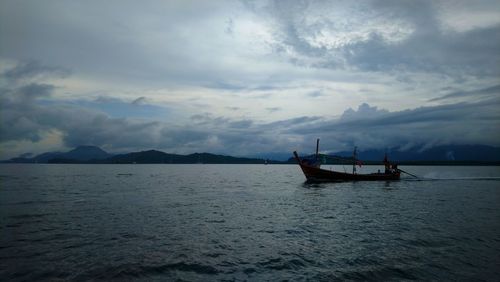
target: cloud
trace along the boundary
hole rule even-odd
[[[443,29],[443,16],[439,9],[447,11],[453,9],[453,5],[439,4],[429,1],[410,2],[406,1],[376,1],[354,2],[330,1],[296,1],[284,3],[280,1],[268,1],[266,5],[257,8],[252,5],[248,5],[255,13],[266,16],[274,25],[274,50],[294,63],[311,67],[335,69],[356,69],[368,71],[430,72],[453,76],[458,76],[466,74],[496,77],[500,74],[500,55],[497,50],[500,39],[500,21],[494,21],[489,24],[462,31]],[[490,12],[488,8],[497,4],[490,2],[490,6],[484,5],[482,10],[476,9],[470,14],[479,17]]]
[[[230,122],[229,127],[231,128],[235,128],[240,130],[243,129],[249,128],[253,125],[253,121],[251,120],[237,120],[239,121],[234,121]]]
[[[118,11],[113,3],[76,4],[72,2],[4,2],[0,10],[1,42],[0,67],[1,137],[0,146],[17,143],[31,153],[31,145],[61,142],[64,146],[92,144],[111,150],[145,149],[154,148],[175,152],[211,151],[232,154],[280,151],[306,147],[320,136],[325,149],[348,149],[354,144],[376,148],[396,144],[478,143],[498,145],[498,89],[500,73],[500,20],[497,1],[451,3],[447,1],[280,1],[259,1],[205,1],[193,3],[189,1],[150,2],[147,6],[124,0]]]
[[[234,30],[234,23],[232,18],[230,18],[226,21],[227,25],[225,31],[228,34],[233,34]]]
[[[145,97],[140,97],[138,98],[133,101],[132,102],[133,105],[143,105],[147,103],[147,98]]]
[[[499,97],[500,95],[500,85],[495,85],[493,86],[481,89],[469,91],[459,91],[450,93],[440,97],[435,98],[428,100],[431,102],[451,99],[462,98],[478,98],[483,97],[481,98],[487,97],[485,98]]]
[[[115,98],[100,97],[93,102],[87,102],[73,103],[58,99],[54,97],[54,92],[57,87],[51,84],[31,82],[18,82],[19,78],[28,75],[17,71],[21,68],[17,65],[6,73],[12,74],[8,78],[6,87],[0,89],[0,103],[2,107],[0,114],[0,143],[4,144],[28,141],[35,143],[39,142],[51,132],[60,132],[65,145],[69,147],[85,144],[104,146],[110,148],[125,148],[131,144],[135,149],[142,146],[148,147],[158,144],[154,136],[159,136],[160,123],[156,121],[149,121],[130,118],[113,118],[100,110],[92,109],[92,105],[128,105],[128,107],[137,107],[142,105],[133,106],[129,103],[124,103]],[[55,68],[37,65],[38,70],[51,70]],[[150,138],[142,138],[146,135]]]
[[[307,126],[311,124],[320,120],[321,119],[320,117],[316,117],[302,116],[303,117],[299,117],[282,120],[264,124],[262,125],[262,129],[267,130],[273,130],[284,131],[292,129],[296,127],[297,126]]]
[[[307,93],[308,98],[309,97],[316,98],[325,96],[325,94],[321,91],[315,90],[317,91],[314,91]]]
[[[104,112],[105,113],[112,117],[121,118],[135,118],[154,119],[158,119],[167,117],[171,114],[172,110],[168,105],[163,105],[159,106],[152,103],[151,100],[145,97],[140,97],[132,100],[100,95],[93,99],[78,99],[64,102],[65,104],[77,107],[83,107],[87,109],[91,109]],[[53,101],[46,103],[55,103]],[[63,101],[59,101],[60,104]]]
[[[28,78],[32,78],[38,76],[52,76],[64,78],[70,75],[70,71],[64,68],[60,67],[42,65],[40,62],[33,60],[27,60],[29,61],[20,62],[14,67],[10,69],[3,73],[3,76],[12,81],[16,81],[22,79]]]
[[[43,97],[49,97],[55,87],[51,85],[31,83],[14,89],[5,88],[0,90],[0,105],[2,105],[2,111],[0,111],[0,131],[1,141],[7,141],[21,139],[27,139],[35,142],[40,140],[40,131],[48,129],[44,126],[41,126],[36,119],[43,118],[33,111],[37,109],[36,100]]]
[[[354,120],[379,118],[383,116],[388,114],[388,111],[383,109],[379,110],[376,106],[372,107],[366,103],[359,105],[357,111],[356,111],[350,108],[345,111],[344,112],[341,116],[340,119],[342,121],[350,121]]]
[[[55,88],[53,85],[46,84],[30,83],[30,84],[22,86],[14,92],[15,98],[18,99],[22,100],[26,102],[29,102],[39,98],[48,97],[50,96]]]
[[[366,149],[373,148],[408,146],[432,146],[442,144],[486,144],[498,146],[500,138],[500,112],[493,110],[500,105],[498,97],[481,102],[459,103],[435,106],[421,107],[409,110],[391,112],[384,110],[379,110],[366,104],[360,105],[357,112],[351,109],[346,110],[340,119],[323,121],[312,125],[304,126],[293,130],[297,133],[312,139],[320,133],[325,137],[327,146],[342,148],[357,145]]]
[[[494,77],[500,75],[500,69],[498,65],[500,61],[500,55],[496,50],[500,41],[500,26],[487,28],[460,33],[443,34],[441,31],[434,29],[418,33],[398,45],[388,45],[379,37],[373,36],[367,41],[351,46],[343,51],[349,64],[364,70],[374,71],[395,70],[410,72],[429,72],[458,77],[465,75],[487,76]]]
[[[115,98],[102,96],[91,102],[68,103],[53,96],[54,85],[43,84],[14,85],[10,88],[2,90],[0,97],[2,106],[6,108],[1,113],[0,127],[1,133],[0,145],[5,146],[14,142],[26,145],[26,141],[30,141],[34,145],[44,141],[44,136],[58,136],[63,144],[68,148],[80,145],[96,145],[111,151],[140,150],[154,148],[171,152],[188,153],[199,151],[242,155],[275,150],[291,145],[287,136],[276,136],[276,132],[284,132],[296,126],[317,120],[317,117],[303,117],[271,123],[261,123],[248,119],[236,119],[206,114],[197,114],[192,116],[190,122],[148,120],[130,117],[113,117],[94,105],[131,105]],[[50,132],[58,132],[55,135]],[[19,148],[13,151],[19,152]]]
[[[269,122],[261,122],[250,119],[238,119],[203,113],[192,115],[189,120],[172,122],[128,117],[112,117],[104,112],[77,104],[54,100],[50,103],[45,102],[51,97],[54,85],[29,84],[5,90],[0,93],[1,104],[5,106],[0,121],[1,136],[0,145],[12,141],[29,140],[34,143],[39,142],[49,132],[60,132],[62,142],[68,147],[72,147],[83,144],[100,146],[111,151],[140,150],[154,148],[176,153],[191,153],[195,151],[204,151],[237,155],[248,155],[265,152],[281,152],[296,149],[306,150],[317,137],[322,138],[322,148],[326,151],[346,150],[357,144],[364,149],[398,146],[431,146],[439,144],[483,144],[498,145],[500,123],[500,115],[497,110],[500,103],[498,97],[478,102],[464,102],[452,104],[425,107],[393,112],[363,103],[355,110],[349,108],[338,118],[329,118],[313,116],[304,116]],[[117,101],[101,98],[100,103],[117,103]]]
[[[231,111],[238,111],[242,109],[240,107],[232,106],[228,106],[225,108]]]
[[[266,110],[270,112],[271,113],[272,113],[282,110],[280,107],[266,107]]]
[[[1,137],[0,142],[18,141],[29,140],[33,142],[40,141],[44,133],[56,130],[62,133],[62,137],[66,146],[71,147],[84,144],[103,146],[109,148],[126,148],[130,146],[136,148],[143,147],[148,148],[157,144],[160,127],[160,123],[156,121],[145,121],[123,118],[112,118],[102,112],[60,102],[47,104],[40,101],[40,97],[48,98],[47,91],[52,88],[47,86],[39,87],[28,85],[13,90],[8,93],[2,93],[0,102],[5,108],[1,113],[1,119],[0,123]],[[19,95],[24,89],[29,89],[29,95]],[[41,91],[36,93],[37,88]]]

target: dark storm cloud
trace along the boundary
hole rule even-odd
[[[60,101],[54,97],[55,86],[50,84],[30,82],[17,82],[21,78],[35,76],[39,74],[52,73],[59,68],[44,66],[37,63],[34,69],[32,64],[20,64],[5,72],[6,86],[0,90],[0,104],[3,108],[0,112],[0,142],[19,141],[28,140],[34,142],[40,141],[44,134],[56,130],[62,134],[64,143],[70,147],[85,144],[122,148],[130,145],[137,146],[151,147],[157,143],[155,138],[161,127],[159,122],[129,119],[125,118],[112,118],[101,111],[85,108],[79,105]],[[108,99],[101,97],[95,104],[117,103],[116,99]],[[131,107],[130,103],[122,103]]]
[[[113,97],[105,96],[101,95],[97,97],[91,101],[100,104],[120,103],[125,103],[121,99]]]
[[[30,84],[22,86],[14,91],[16,97],[14,98],[22,100],[26,102],[31,101],[38,98],[49,97],[52,93],[55,88],[53,85],[46,84],[30,83]]]
[[[87,109],[77,106],[53,102],[48,105],[39,99],[49,99],[54,87],[50,85],[29,84],[18,88],[4,91],[0,96],[2,107],[0,124],[1,136],[0,142],[29,140],[35,142],[40,140],[43,133],[57,130],[63,133],[65,145],[74,146],[83,144],[104,145],[112,144],[117,147],[126,146],[128,142],[132,143],[137,146],[142,145],[153,145],[149,138],[143,136],[154,136],[155,129],[159,126],[158,122],[135,121],[122,118],[112,118],[101,112]]]
[[[66,101],[66,104],[73,106],[78,106],[89,109],[92,109],[103,112],[113,117],[130,118],[147,118],[151,119],[153,118],[158,119],[165,118],[171,112],[171,108],[167,105],[158,106],[153,104],[149,98],[141,97],[134,99],[124,99],[101,95],[93,99],[81,99]]]
[[[85,144],[100,146],[112,151],[137,150],[155,148],[176,152],[185,150],[196,151],[208,151],[213,152],[246,154],[255,151],[261,151],[277,149],[276,145],[284,146],[283,138],[275,136],[276,132],[281,132],[293,127],[316,120],[316,117],[302,117],[273,123],[263,124],[247,119],[234,119],[206,114],[193,115],[191,119],[193,123],[184,125],[155,121],[147,121],[139,119],[110,117],[102,111],[90,109],[74,104],[59,102],[52,95],[53,85],[25,85],[1,92],[1,103],[6,106],[6,110],[2,111],[1,128],[1,142],[29,140],[35,142],[40,141],[44,133],[56,130],[62,134],[64,144],[69,147]],[[112,102],[103,96],[99,103],[117,103],[112,98]],[[46,99],[53,99],[49,104]]]
[[[195,6],[191,1],[162,1],[141,5],[131,1],[122,1],[118,10],[115,3],[84,4],[77,2],[27,2],[13,1],[3,3],[0,16],[2,31],[2,56],[8,58],[26,58],[33,57],[68,67],[95,78],[159,85],[179,84],[224,89],[229,91],[256,90],[261,82],[273,86],[276,79],[276,70],[266,64],[255,66],[255,71],[245,67],[261,61],[277,62],[284,57],[297,65],[340,70],[393,71],[425,71],[459,76],[465,74],[495,76],[499,75],[499,26],[474,28],[464,32],[443,29],[441,17],[434,1],[302,1],[242,1],[243,5],[216,1],[197,1]],[[332,42],[348,36],[347,42],[334,47],[312,41],[326,34]],[[392,36],[391,32],[398,33],[400,29],[413,28],[408,36],[394,42],[386,39]],[[14,76],[40,68],[30,63],[31,67],[11,71]],[[281,70],[287,79],[293,75],[293,65]],[[371,23],[358,35],[358,26],[373,19],[378,20]],[[247,33],[249,17],[259,25]],[[488,8],[499,11],[497,5],[493,0]],[[347,12],[331,16],[329,13],[342,10]],[[238,52],[248,49],[253,52]]]
[[[313,46],[304,38],[304,34],[310,32],[315,32],[319,25],[325,25],[325,22],[320,23],[316,23],[312,26],[305,26],[301,13],[310,5],[310,1],[295,1],[291,2],[279,1],[271,1],[267,7],[270,11],[270,14],[276,19],[277,26],[281,32],[277,37],[281,43],[274,46],[276,52],[280,53],[285,52],[287,46],[302,54],[305,54],[309,56],[323,56],[327,51],[326,49]]]
[[[46,132],[57,131],[67,146],[93,144],[113,150],[144,149],[154,148],[180,152],[207,151],[233,154],[279,151],[307,145],[321,136],[324,149],[347,149],[354,144],[372,148],[413,143],[423,146],[440,142],[498,144],[500,52],[500,27],[496,25],[467,26],[464,30],[446,29],[434,1],[305,1],[243,1],[251,12],[240,10],[239,4],[205,1],[193,3],[176,1],[158,2],[140,6],[133,2],[121,2],[119,11],[114,3],[84,4],[77,2],[3,2],[0,10],[1,60],[9,61],[35,57],[38,61],[23,61],[1,74],[1,98],[0,142],[40,141]],[[318,110],[331,108],[322,102],[339,103],[336,108],[347,108],[355,101],[368,101],[357,109],[347,109],[340,118],[331,118],[340,113]],[[328,83],[344,83],[338,89],[371,89],[352,96],[327,92]],[[76,75],[70,82],[55,86],[53,78],[66,77],[70,72],[65,68],[42,65],[42,61],[71,68]],[[154,100],[175,101],[182,118],[178,120],[168,115],[172,107],[152,104]],[[396,110],[400,102],[417,108],[400,111],[388,111],[372,106],[374,101]],[[440,93],[431,102],[444,102],[452,104],[422,107],[432,93]],[[86,92],[104,94],[97,99],[85,96]],[[442,78],[443,85],[430,85]],[[284,116],[282,120],[275,120],[275,116]],[[220,93],[230,98],[224,101]]]
[[[95,80],[116,81],[150,86],[191,85],[207,85],[215,81],[231,81],[230,83],[221,82],[220,87],[231,87],[232,81],[240,81],[242,73],[247,74],[245,69],[227,68],[225,57],[239,52],[240,48],[233,46],[225,46],[234,41],[226,31],[232,30],[231,9],[239,5],[216,1],[153,1],[141,6],[134,1],[107,2],[103,3],[81,2],[64,2],[52,1],[42,2],[2,1],[0,11],[0,30],[3,40],[0,41],[2,57],[12,59],[34,58],[42,61],[64,66]]]
[[[348,7],[356,7],[361,18],[360,22],[352,22],[346,29],[350,31],[356,30],[358,24],[363,24],[364,18],[368,20],[378,16],[386,22],[379,23],[375,22],[374,26],[380,23],[380,28],[368,32],[366,39],[347,42],[332,49],[311,43],[311,39],[320,36],[323,31],[338,31],[344,19],[325,16],[310,16],[310,12],[321,10],[334,11],[338,8],[345,6],[345,3],[334,1],[329,2],[315,1],[271,1],[267,6],[257,7],[251,4],[246,5],[256,13],[268,15],[275,22],[275,37],[274,50],[278,53],[284,53],[290,49],[302,56],[289,58],[292,62],[321,68],[340,69],[355,68],[366,71],[421,71],[445,74],[457,77],[468,74],[472,75],[496,77],[500,76],[500,53],[498,49],[500,42],[500,25],[478,28],[462,32],[444,29],[435,1],[380,1],[352,2]],[[388,41],[386,37],[387,28],[396,28],[400,23],[405,23],[413,29],[407,37],[395,42]],[[393,21],[390,25],[387,20]]]
[[[40,98],[45,98],[49,97],[54,89],[53,85],[31,83],[14,89],[4,88],[0,90],[0,104],[3,108],[0,112],[0,141],[5,141],[25,139],[35,142],[40,140],[40,132],[48,128],[37,121],[42,117],[36,111],[37,107],[36,100]]]
[[[300,117],[268,123],[261,123],[242,120],[238,121],[218,117],[204,118],[204,125],[206,136],[216,136],[224,148],[230,151],[240,152],[263,151],[282,151],[293,148],[307,148],[317,137],[321,137],[324,150],[340,150],[351,149],[354,144],[365,149],[374,148],[416,146],[423,148],[441,144],[479,144],[499,145],[500,135],[500,113],[496,110],[500,105],[498,97],[484,101],[471,103],[459,103],[435,106],[421,107],[415,109],[393,112],[372,106],[365,103],[360,105],[357,110],[349,109],[339,118]]]
[[[306,125],[317,121],[321,119],[320,117],[313,117],[303,116],[301,117],[293,118],[269,123],[265,124],[262,125],[262,128],[269,130],[273,130],[277,129],[278,130],[287,129],[306,124]]]
[[[18,63],[15,67],[10,69],[3,73],[3,76],[10,80],[17,80],[25,78],[30,78],[41,75],[48,76],[67,77],[70,73],[70,71],[66,69],[61,67],[49,66],[43,65],[37,61],[33,60]]]
[[[56,131],[61,133],[63,143],[68,147],[72,147],[84,144],[100,146],[112,151],[137,150],[155,148],[177,152],[185,150],[198,151],[228,152],[229,148],[241,149],[243,145],[242,139],[257,140],[253,121],[248,119],[238,120],[207,114],[192,115],[192,124],[177,124],[163,121],[134,118],[130,118],[131,114],[126,117],[113,117],[105,112],[117,113],[120,109],[130,111],[138,107],[145,107],[150,110],[155,110],[154,106],[143,105],[145,101],[145,97],[140,97],[129,103],[116,98],[101,96],[93,101],[73,103],[58,100],[53,94],[55,88],[53,85],[32,83],[24,85],[10,84],[10,87],[3,88],[0,94],[0,102],[2,106],[0,125],[0,142],[19,141],[28,140],[34,142],[40,141],[46,133]],[[236,139],[239,143],[231,144]],[[246,145],[251,146],[247,141]]]
[[[138,98],[133,101],[132,102],[133,105],[143,105],[147,103],[147,98],[145,97],[140,97]]]
[[[349,121],[363,119],[367,120],[365,119],[377,118],[384,115],[388,114],[388,111],[383,109],[379,110],[376,106],[372,107],[366,103],[362,103],[358,108],[357,111],[356,111],[351,108],[347,109],[340,117],[340,121]]]
[[[51,85],[29,84],[9,89],[3,89],[0,96],[2,107],[0,125],[2,142],[28,140],[35,142],[39,141],[44,132],[55,130],[61,132],[64,144],[69,147],[85,144],[101,146],[111,151],[138,150],[154,148],[175,152],[209,151],[209,152],[244,155],[260,152],[281,152],[296,148],[307,148],[314,138],[321,137],[324,150],[334,150],[347,149],[355,145],[361,146],[365,149],[392,146],[429,146],[446,143],[464,144],[477,143],[497,145],[500,138],[500,114],[497,109],[500,105],[499,98],[493,98],[472,103],[460,103],[417,108],[410,110],[392,112],[365,104],[360,105],[357,110],[349,109],[338,119],[327,119],[318,117],[306,116],[266,123],[258,122],[248,119],[235,119],[209,114],[196,114],[191,117],[191,123],[178,125],[171,123],[130,118],[121,118],[111,117],[102,111],[86,109],[80,106],[54,101],[50,105],[46,103],[55,88]]]
[[[349,63],[364,70],[375,71],[382,71],[396,69],[410,71],[422,71],[446,74],[456,76],[467,74],[482,76],[500,76],[500,54],[497,50],[500,40],[500,26],[490,28],[476,29],[469,32],[445,34],[434,28],[425,32],[416,33],[402,43],[393,45],[387,44],[383,39],[376,35],[372,35],[370,40],[342,48],[343,52]]]
[[[500,85],[496,85],[494,86],[485,88],[477,90],[469,91],[458,91],[447,94],[443,96],[431,99],[428,101],[438,101],[457,98],[474,98],[495,97],[500,97]]]
[[[157,131],[160,126],[160,122],[150,122],[138,121],[122,118],[111,118],[104,114],[94,113],[91,118],[83,119],[74,119],[62,124],[58,124],[57,128],[65,133],[64,141],[67,146],[72,147],[84,144],[89,144],[114,148],[126,148],[130,147],[137,148],[148,148],[155,147],[157,138],[155,138]],[[66,113],[60,113],[63,115]]]
[[[253,125],[253,121],[251,120],[246,119],[244,120],[233,121],[229,123],[229,127],[239,129],[244,129],[249,128]]]
[[[428,107],[421,107],[416,109],[393,112],[381,110],[363,103],[357,110],[347,109],[339,120],[328,120],[292,129],[295,134],[307,136],[311,139],[319,135],[327,137],[326,145],[344,147],[357,145],[366,148],[382,148],[386,146],[432,146],[436,144],[467,144],[484,143],[497,146],[500,139],[500,113],[496,110],[500,105],[500,101],[497,97],[486,101],[471,103],[460,103]]]

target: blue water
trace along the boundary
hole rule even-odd
[[[23,165],[2,164],[0,168],[0,280],[119,280],[178,280],[183,281],[232,280],[303,280],[320,281],[343,280],[471,280],[498,281],[500,277],[500,167],[400,167],[424,178],[418,180],[408,177],[396,182],[354,182],[313,185],[304,183],[304,178],[297,166],[287,165]],[[363,167],[364,170],[376,171],[377,167]]]

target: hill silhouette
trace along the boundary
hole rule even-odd
[[[387,153],[389,160],[396,163],[421,165],[465,165],[469,164],[473,165],[496,164],[500,163],[500,148],[482,145],[443,145],[425,149],[418,147],[403,150],[399,148],[391,148],[386,150],[382,149],[359,150],[357,158],[367,164],[381,164],[385,154]],[[324,155],[324,162],[332,164],[345,164],[352,163],[352,151],[342,151],[327,155]],[[291,157],[288,162],[295,161]],[[309,158],[314,157],[313,155],[308,155]]]
[[[197,163],[212,164],[257,164],[272,163],[276,164],[295,163],[294,159],[290,158],[286,161],[265,160],[261,158],[255,158],[237,157],[207,153],[196,153],[187,155],[171,154],[156,150],[150,150],[113,155],[95,146],[79,146],[67,152],[48,152],[40,154],[32,158],[25,157],[12,158],[1,163],[76,163],[99,164],[158,164],[162,163],[169,164],[193,164]],[[497,166],[500,162],[500,148],[481,145],[449,145],[445,146],[438,146],[424,150],[417,148],[402,150],[395,148],[387,150],[390,161],[407,164],[463,165],[472,164],[484,165],[492,164]],[[379,164],[383,159],[386,150],[359,150],[358,159],[363,160],[365,164]],[[342,151],[324,157],[325,163],[338,164],[352,163],[352,151]]]
[[[208,164],[261,164],[265,162],[263,159],[245,158],[236,157],[212,154],[208,153],[197,153],[186,155],[170,154],[155,150],[147,150],[149,151],[144,151],[125,154],[117,155],[101,161],[103,163],[136,163],[140,164],[144,163],[164,163],[187,164],[201,163]]]
[[[182,164],[193,164],[197,163],[216,164],[262,164],[266,162],[265,160],[256,158],[250,158],[236,157],[206,153],[196,153],[187,155],[171,154],[156,150],[151,150],[113,155],[106,152],[100,148],[95,146],[80,146],[67,152],[49,152],[38,155],[32,158],[13,158],[2,163],[67,163],[75,164],[79,163],[96,164],[159,164],[163,163]]]
[[[71,160],[76,163],[82,161],[99,160],[108,158],[113,156],[100,148],[96,146],[78,146],[72,150],[65,152],[46,152],[38,155],[32,158],[23,157],[15,158],[2,162],[19,163],[48,163],[52,160],[57,159],[67,160]]]

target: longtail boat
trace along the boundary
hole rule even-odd
[[[355,147],[353,154],[353,169],[352,173],[321,169],[321,161],[319,157],[319,139],[317,139],[315,160],[301,159],[296,151],[293,152],[294,156],[306,178],[308,182],[327,182],[350,181],[384,181],[399,180],[400,178],[401,170],[397,168],[397,165],[390,164],[386,155],[384,159],[385,171],[381,172],[365,174],[360,174],[356,173],[356,165],[360,164],[357,158],[357,151]]]

